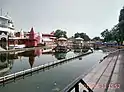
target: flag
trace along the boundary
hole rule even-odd
[[[55,33],[53,30],[50,34],[54,35]]]

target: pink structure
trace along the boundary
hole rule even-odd
[[[31,28],[31,30],[29,34],[28,33],[29,39],[27,39],[26,43],[26,47],[32,47],[37,46],[40,42],[41,37],[36,33],[35,32],[33,28]]]
[[[8,45],[11,47],[21,48],[23,44],[23,47],[33,47],[45,45],[53,46],[55,43],[56,36],[55,38],[54,35],[54,31],[49,34],[43,34],[42,32],[42,34],[35,32],[33,28],[31,28],[31,31],[26,33],[27,32],[24,33],[22,29],[21,31],[16,33],[15,36],[16,37],[11,38],[9,37]]]
[[[49,34],[46,34],[42,33],[42,37],[43,43],[44,41],[46,45],[54,45],[54,44],[56,37],[54,37],[54,31]]]

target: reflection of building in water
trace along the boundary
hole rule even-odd
[[[0,45],[2,48],[7,49],[7,44],[8,38],[6,37],[9,37],[5,35],[7,35],[7,32],[1,31],[0,32]]]
[[[32,69],[35,59],[35,56],[29,56],[29,63]]]
[[[74,53],[77,53],[82,52],[82,49],[74,49]]]
[[[36,49],[35,48],[34,53],[36,56],[40,56],[42,53],[42,49]]]
[[[12,68],[13,62],[13,60],[9,60],[9,53],[4,53],[0,54],[0,76],[2,76],[8,71]]]
[[[63,53],[59,53],[55,52],[54,54],[56,59],[57,58],[58,60],[65,59],[66,58],[66,54],[68,53],[61,52]]]
[[[83,52],[84,53],[89,51],[89,49],[81,48],[83,49],[74,49],[74,53],[79,53]]]
[[[36,50],[27,51],[17,54],[20,56],[29,57],[29,63],[31,68],[32,68],[34,63],[35,59],[36,56],[40,56],[42,53],[42,49],[34,49]]]
[[[45,45],[49,46],[53,46],[54,44],[54,40],[55,42],[56,37],[54,37],[54,33],[55,35],[54,31],[52,32],[49,34],[50,33],[45,34],[47,33],[42,33],[42,39]]]
[[[14,52],[10,52],[8,56],[8,59],[11,60],[18,59],[18,53]]]

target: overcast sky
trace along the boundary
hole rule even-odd
[[[31,27],[34,27],[35,31],[45,33],[49,33],[56,30],[57,29],[61,29],[67,31],[67,33],[69,37],[73,35],[77,32],[83,32],[90,36],[92,38],[96,36],[100,36],[100,34],[103,30],[108,28],[109,29],[118,22],[119,13],[124,4],[124,0],[0,0],[0,8],[4,9],[3,10],[3,14],[5,14],[7,11],[13,20],[16,28],[16,30],[20,30],[21,28],[25,31],[29,31]]]

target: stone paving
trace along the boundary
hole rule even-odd
[[[107,57],[94,68],[93,69],[91,72],[86,75],[83,79],[89,86],[93,91],[94,92],[124,92],[124,56],[123,58],[124,54],[124,50],[120,50],[118,51],[117,51],[108,55]],[[79,92],[83,92],[84,88],[87,92],[90,92],[85,88],[84,87],[80,82],[79,87]],[[72,92],[75,92],[73,89]]]
[[[116,82],[112,80],[111,83],[114,82],[118,85],[115,85],[119,88],[114,87],[116,88],[114,91],[109,91],[110,92],[114,92],[115,91],[116,92],[124,92],[124,50],[120,52],[120,56],[116,65],[116,67],[113,75],[113,79],[114,79],[118,80]]]

